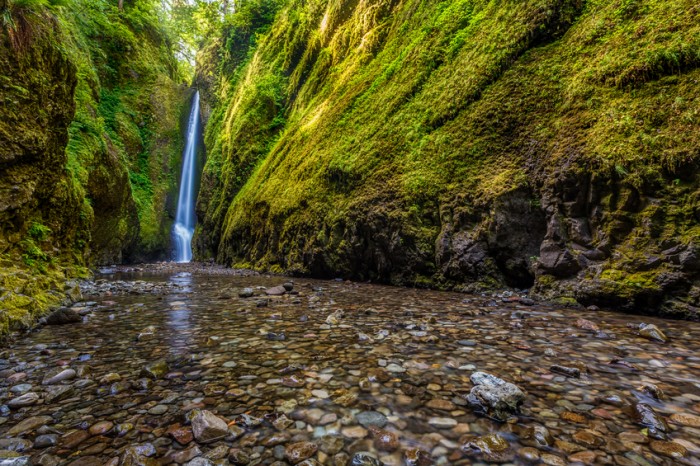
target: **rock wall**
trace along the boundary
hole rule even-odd
[[[0,254],[15,249],[25,249],[23,234],[29,230],[33,221],[42,221],[51,231],[42,239],[58,249],[72,247],[78,238],[80,201],[65,170],[67,160],[65,149],[68,139],[67,129],[73,119],[75,108],[73,96],[77,82],[76,69],[66,56],[46,41],[35,41],[23,51],[13,50],[6,30],[0,30],[0,67],[3,71],[0,115],[0,193]]]
[[[336,0],[329,2],[280,1],[277,15],[261,14],[262,2],[250,2],[199,60],[211,110],[206,136],[208,154],[198,206],[201,223],[195,238],[200,259],[211,257],[224,264],[320,276],[336,276],[401,284],[473,290],[506,286],[532,287],[535,295],[567,304],[600,305],[697,319],[698,293],[697,257],[700,141],[698,13],[689,2],[638,1],[625,3],[566,1],[485,2],[474,0],[438,1]]]
[[[167,210],[168,198],[175,195],[182,142],[180,116],[192,91],[176,82],[180,79],[172,49],[158,23],[154,5],[143,1],[119,11],[116,5],[106,1],[76,0],[64,8],[52,9],[41,3],[27,5],[10,2],[3,6],[4,23],[0,26],[0,265],[0,336],[11,329],[31,326],[38,315],[63,301],[81,298],[74,279],[88,276],[88,266],[144,258],[166,258],[169,252],[171,218]]]

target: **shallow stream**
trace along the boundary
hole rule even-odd
[[[295,279],[293,291],[280,296],[265,296],[265,289],[290,281],[285,278],[204,273],[186,267],[158,272],[138,271],[106,275],[100,283],[85,289],[85,302],[74,308],[84,316],[82,323],[47,326],[19,338],[0,354],[0,448],[7,464],[81,465],[120,464],[336,464],[539,464],[700,465],[700,324],[599,311],[595,312],[536,305],[525,306],[514,296],[478,296],[335,281]],[[518,386],[526,395],[519,413],[500,423],[477,413],[466,401],[474,371],[490,373]],[[230,425],[227,437],[207,443],[194,439],[188,421],[196,410],[211,411]],[[667,426],[656,440],[634,414],[638,403],[648,405]],[[638,336],[638,323],[655,323],[668,337],[666,344]],[[550,369],[554,364],[580,370],[580,377],[570,377]],[[255,297],[238,297],[244,287],[254,288]],[[27,401],[9,408],[8,403],[22,395]]]

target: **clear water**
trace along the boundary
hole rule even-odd
[[[282,277],[218,275],[195,269],[196,264],[170,265],[161,273],[112,274],[96,291],[85,290],[85,297],[95,302],[75,306],[86,311],[85,323],[46,327],[19,338],[0,354],[0,406],[20,395],[20,388],[37,394],[40,400],[29,407],[0,411],[0,440],[19,437],[33,443],[41,433],[59,432],[56,446],[20,445],[36,464],[116,465],[128,449],[140,446],[149,456],[141,464],[168,464],[175,455],[216,456],[230,448],[247,453],[251,465],[285,465],[286,449],[297,442],[311,442],[319,447],[307,465],[347,465],[355,454],[365,451],[389,466],[503,464],[523,466],[585,464],[645,466],[700,465],[700,323],[538,305],[527,307],[486,297],[335,281],[296,280],[293,295],[267,297],[261,287],[272,287],[290,280]],[[480,415],[465,404],[473,371],[486,371],[518,385],[527,395],[519,414],[503,424]],[[178,441],[167,432],[180,426],[191,433],[187,415],[194,408],[209,410],[238,428],[238,435],[209,444],[186,438]],[[668,423],[667,440],[655,440],[635,419],[629,408],[639,402],[648,404]],[[505,440],[505,450],[495,455],[482,455],[467,446],[495,432]],[[641,322],[654,323],[668,335],[667,344],[641,338],[634,327]],[[144,386],[142,368],[158,360],[168,361],[168,372]],[[365,428],[358,419],[363,411],[381,412],[387,423],[381,430]],[[78,373],[74,378],[43,386],[47,372],[69,367]],[[567,378],[550,370],[552,364],[584,368],[580,378]],[[17,434],[10,430],[28,418],[45,415],[44,424]],[[544,446],[533,439],[529,429],[546,428],[552,438]],[[643,391],[644,384],[654,384],[666,394],[659,401]],[[580,328],[576,322],[583,317],[600,327],[600,333]],[[48,392],[62,387],[71,390],[61,398],[51,399]],[[253,288],[257,296],[245,300],[237,295],[245,287]],[[415,448],[425,453],[421,463],[407,460]],[[379,438],[391,434],[397,441],[391,446]],[[329,325],[328,316],[342,310],[338,321]],[[294,422],[276,423],[282,415]]]

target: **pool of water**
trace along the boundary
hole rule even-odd
[[[700,324],[608,312],[575,310],[548,306],[525,306],[514,299],[409,289],[338,281],[294,280],[292,293],[266,297],[264,289],[290,281],[282,277],[221,275],[184,272],[113,274],[85,293],[89,302],[75,305],[84,322],[49,326],[18,338],[0,353],[1,398],[0,457],[14,457],[12,464],[199,464],[423,464],[599,464],[644,465],[700,464]],[[475,371],[490,373],[518,386],[526,395],[520,410],[502,423],[477,413],[466,401]],[[229,425],[228,436],[208,443],[193,438],[189,420],[200,410],[211,412]],[[665,424],[666,432],[654,439],[635,413],[639,402],[652,409]],[[665,344],[639,336],[638,324],[653,323],[669,337]],[[570,377],[550,369],[554,364],[580,370],[580,377]],[[246,287],[254,288],[255,296],[241,299],[239,292]],[[11,403],[23,395],[26,402]]]

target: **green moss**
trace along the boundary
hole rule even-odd
[[[569,296],[557,296],[550,301],[554,304],[564,307],[581,307],[580,303],[573,297]]]
[[[284,269],[279,265],[278,264],[274,264],[269,267],[269,272],[273,273],[274,274],[280,274],[284,273]]]
[[[66,298],[62,285],[68,279],[86,274],[83,266],[132,258],[137,247],[145,257],[165,257],[169,240],[170,222],[165,203],[169,192],[174,191],[181,149],[180,115],[191,92],[179,83],[182,77],[168,31],[164,29],[159,3],[149,0],[128,1],[121,12],[116,3],[103,0],[72,0],[68,8],[52,8],[49,1],[36,0],[3,4],[1,17],[16,21],[18,11],[24,16],[21,50],[13,45],[18,29],[0,27],[0,159],[0,193],[14,191],[12,204],[4,205],[0,213],[0,251],[11,266],[0,272],[0,281],[12,289],[1,289],[0,335],[16,325],[29,326],[37,316]]]
[[[95,221],[90,235],[95,259],[100,262],[113,262],[124,256],[163,257],[168,251],[170,222],[165,205],[167,195],[176,190],[179,155],[182,149],[180,116],[185,109],[189,92],[177,83],[183,77],[174,59],[168,33],[162,26],[157,7],[152,2],[144,2],[120,12],[112,2],[75,0],[75,7],[61,12],[61,24],[66,34],[65,42],[67,51],[78,67],[79,81],[76,90],[76,118],[69,129],[70,137],[67,149],[69,170],[85,196],[97,204],[98,210],[88,215]]]
[[[641,0],[632,2],[528,0],[519,2],[457,1],[304,2],[289,0],[270,24],[261,25],[255,40],[233,48],[233,38],[251,37],[251,23],[235,15],[219,40],[231,51],[206,57],[219,65],[213,89],[215,105],[205,133],[209,156],[205,170],[206,189],[199,198],[203,224],[196,237],[201,254],[229,264],[243,261],[257,267],[276,265],[288,270],[382,274],[382,280],[409,284],[441,281],[434,250],[451,208],[465,210],[465,222],[487,228],[476,213],[489,212],[503,194],[522,189],[538,192],[566,167],[637,190],[652,185],[664,194],[663,212],[652,206],[629,211],[613,204],[624,200],[611,197],[612,220],[605,218],[604,229],[616,246],[629,241],[624,260],[609,267],[632,270],[647,260],[633,251],[651,247],[642,238],[689,238],[698,232],[693,201],[665,202],[689,196],[698,183],[689,179],[685,194],[672,192],[683,184],[670,181],[698,162],[700,122],[694,109],[698,106],[699,23],[688,12],[693,3]],[[352,261],[371,245],[386,230],[397,235],[409,258],[393,267],[411,269],[412,277],[400,277],[401,271],[376,272],[377,262],[362,267]],[[625,289],[652,285],[634,274],[615,278]],[[551,287],[556,279],[538,276],[538,286]]]
[[[10,331],[29,328],[33,325],[37,318],[42,316],[50,309],[67,301],[67,296],[63,291],[68,280],[79,278],[89,278],[89,272],[86,268],[78,266],[64,267],[52,264],[40,271],[31,266],[21,266],[9,256],[0,254],[0,262],[3,266],[0,273],[0,337],[6,336]]]
[[[630,289],[626,294],[630,295],[634,294],[636,290],[657,291],[660,289],[657,280],[659,273],[655,271],[645,272],[629,273],[621,270],[607,269],[602,272],[600,278],[607,281],[614,282],[616,287],[620,287]]]

